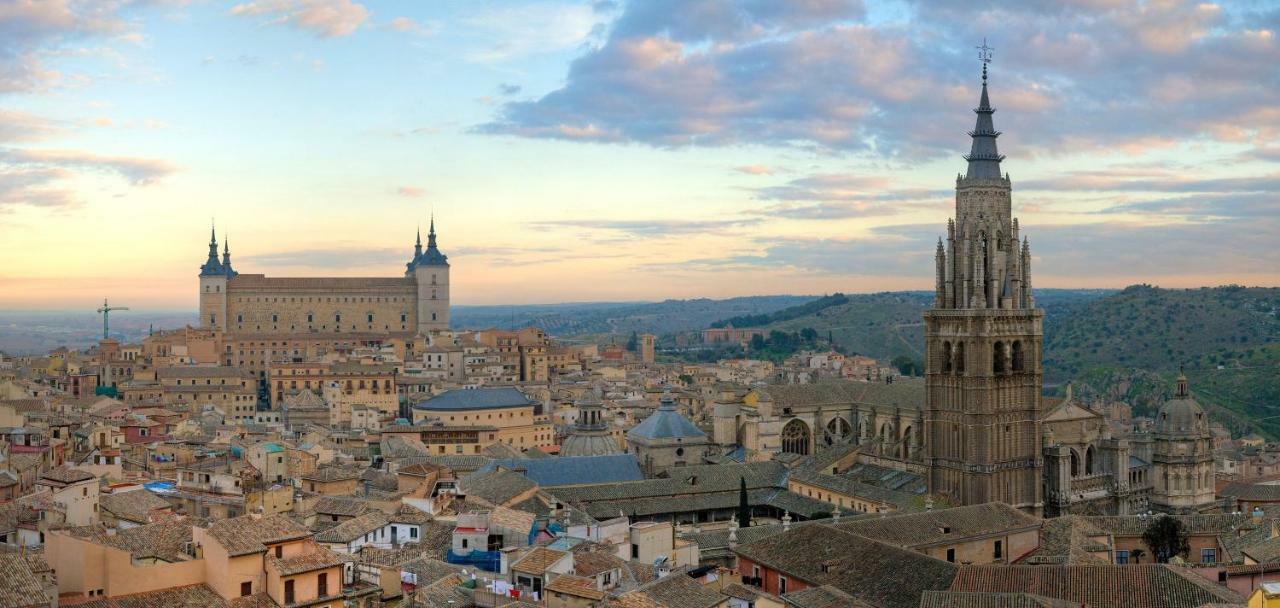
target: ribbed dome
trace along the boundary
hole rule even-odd
[[[580,434],[576,433],[570,435],[563,440],[559,454],[563,457],[572,456],[597,456],[621,453],[622,451],[615,440],[607,434],[591,433]]]
[[[628,437],[645,440],[687,438],[706,438],[706,434],[693,423],[682,415],[676,409],[674,399],[668,394],[664,394],[661,398],[658,410],[627,432]]]

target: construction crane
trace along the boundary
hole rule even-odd
[[[103,318],[103,338],[104,340],[108,338],[108,331],[109,325],[108,323],[109,313],[113,311],[125,311],[130,309],[127,307],[115,307],[109,306],[107,299],[105,298],[101,308],[97,309],[98,313],[102,314]]]

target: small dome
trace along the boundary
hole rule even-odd
[[[622,453],[617,441],[607,434],[576,433],[570,435],[563,440],[559,454],[563,457],[574,456],[595,456]]]
[[[1174,397],[1161,406],[1157,414],[1155,426],[1155,432],[1163,434],[1183,434],[1208,432],[1208,421],[1201,406],[1190,395],[1186,376],[1180,375]]]

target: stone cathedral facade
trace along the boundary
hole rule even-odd
[[[233,269],[228,245],[224,243],[222,258],[218,256],[216,233],[211,234],[207,261],[200,267],[199,282],[200,326],[233,337],[256,337],[289,340],[310,336],[345,337],[367,341],[377,341],[392,338],[404,339],[429,332],[447,330],[449,326],[449,262],[438,247],[435,228],[432,220],[425,250],[419,236],[403,276],[370,278],[352,277],[319,278],[268,277],[260,274],[242,274]]]
[[[1037,514],[1043,509],[1041,437],[1043,311],[1036,308],[1031,287],[1031,259],[1028,241],[1020,238],[1018,220],[1011,214],[1011,181],[1003,173],[988,93],[984,66],[982,89],[966,172],[956,183],[955,218],[948,222],[946,238],[937,242],[935,306],[924,314],[926,347],[924,417],[930,489],[966,504],[1000,501]]]
[[[1033,297],[1030,246],[1012,212],[1011,180],[1002,172],[985,70],[966,172],[956,180],[955,215],[937,245],[934,306],[925,313],[925,378],[896,378],[890,383],[825,382],[762,386],[745,392],[725,391],[715,398],[712,418],[715,444],[748,452],[810,455],[823,448],[856,445],[857,462],[919,475],[931,492],[957,505],[1001,501],[1034,514],[1133,514],[1151,510],[1184,513],[1206,512],[1217,508],[1213,492],[1213,463],[1207,421],[1183,380],[1159,415],[1154,432],[1113,437],[1108,420],[1100,413],[1074,401],[1068,388],[1066,399],[1043,398],[1043,313]]]

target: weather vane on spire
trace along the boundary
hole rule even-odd
[[[978,56],[979,60],[983,63],[983,71],[982,78],[985,85],[987,78],[987,66],[992,60],[992,52],[995,48],[988,46],[986,38],[984,37],[982,45],[975,47],[979,51]]]
[[[994,48],[987,45],[987,41],[985,37],[981,46],[974,47],[979,50],[978,57],[984,66],[992,61],[992,52]]]

